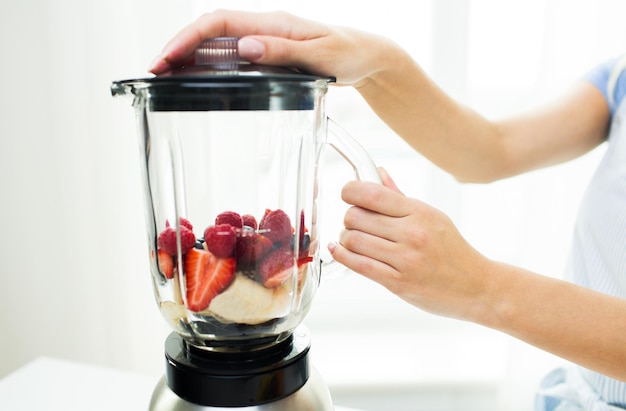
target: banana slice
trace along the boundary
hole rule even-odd
[[[183,304],[178,302],[170,301],[164,301],[160,303],[160,309],[163,315],[167,321],[174,329],[178,329],[180,325],[180,320],[186,321],[187,316],[187,312]]]
[[[289,312],[291,300],[289,289],[286,284],[273,289],[269,289],[244,275],[236,274],[231,284],[220,294],[212,299],[208,309],[213,315],[225,321],[253,325],[262,323],[275,318],[286,316]]]

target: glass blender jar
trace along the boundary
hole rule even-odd
[[[308,362],[309,333],[301,324],[311,305],[322,274],[332,262],[321,262],[318,203],[320,192],[318,180],[325,147],[332,146],[353,166],[357,178],[379,181],[377,170],[367,153],[353,140],[330,122],[324,111],[324,99],[330,79],[283,68],[258,66],[239,59],[236,38],[206,39],[195,52],[194,64],[152,78],[115,81],[111,88],[113,96],[130,97],[137,119],[146,206],[151,276],[156,300],[162,315],[174,330],[165,342],[166,375],[154,391],[151,410],[248,409],[332,410],[332,403],[327,388]]]

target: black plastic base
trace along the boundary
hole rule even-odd
[[[176,333],[170,333],[165,343],[166,370],[165,375],[169,388],[182,399],[199,405],[218,407],[242,407],[262,404],[278,400],[294,393],[307,382],[310,372],[308,353],[310,346],[310,337],[305,330],[298,329],[285,340],[274,345],[257,350],[250,350],[239,352],[215,352],[189,345]]]

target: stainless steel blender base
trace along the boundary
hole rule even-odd
[[[310,335],[306,327],[300,325],[285,339],[270,345],[264,345],[265,341],[251,340],[245,349],[241,346],[220,345],[221,350],[215,350],[219,345],[213,345],[211,350],[191,344],[174,332],[169,335],[165,343],[166,372],[155,388],[150,405],[150,411],[232,411],[240,410],[303,411],[334,411],[329,391],[321,376],[309,362]]]
[[[296,392],[286,397],[279,400],[263,404],[243,407],[218,407],[198,405],[187,401],[177,396],[168,386],[164,376],[162,377],[155,388],[151,399],[149,411],[235,411],[239,410],[252,411],[334,411],[334,408],[329,391],[323,379],[319,373],[315,368],[311,367],[311,373],[307,382]]]

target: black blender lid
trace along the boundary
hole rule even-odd
[[[325,91],[328,83],[336,80],[331,77],[324,77],[301,72],[291,68],[253,64],[240,58],[237,50],[238,38],[230,37],[205,39],[196,50],[193,64],[152,77],[116,81],[112,83],[111,90],[113,96],[139,96],[146,100],[151,111],[181,111],[228,110],[313,110],[314,90],[320,89]]]

